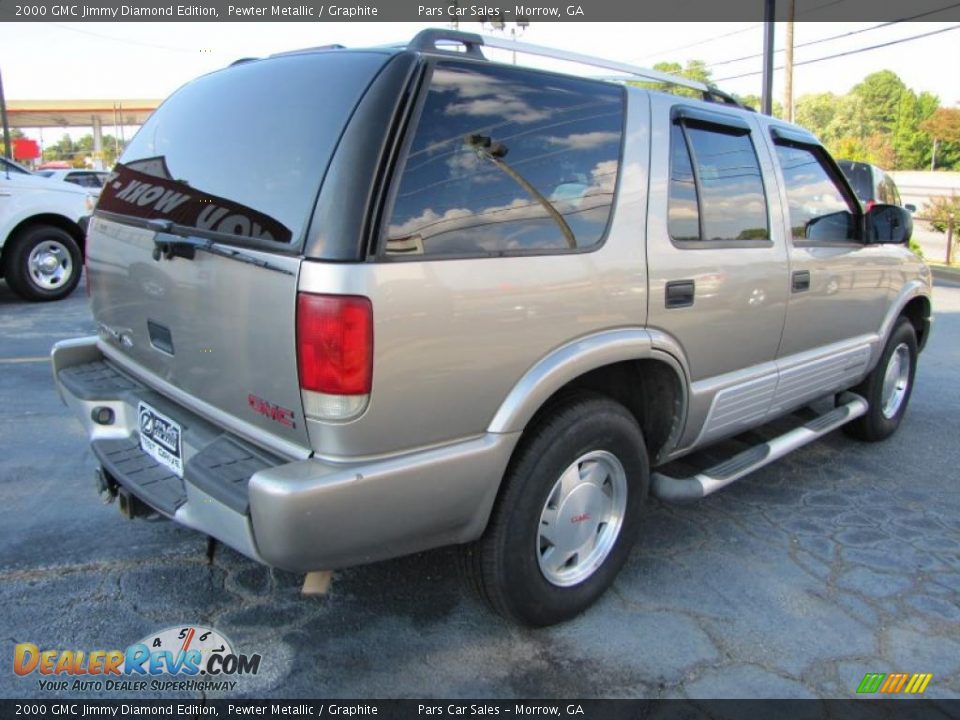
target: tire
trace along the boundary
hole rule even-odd
[[[868,401],[868,410],[864,415],[844,426],[845,433],[860,440],[871,442],[883,440],[891,436],[898,428],[906,411],[913,388],[918,353],[915,328],[907,318],[901,317],[894,327],[877,365],[871,372],[852,392],[863,396]],[[889,370],[891,383],[884,384]],[[906,368],[903,363],[909,363]]]
[[[8,241],[8,253],[5,259],[5,277],[11,289],[26,301],[52,301],[64,298],[76,288],[82,271],[82,257],[76,241],[64,230],[50,225],[33,225],[20,231]]]
[[[527,626],[546,626],[572,618],[590,606],[612,583],[636,541],[639,529],[639,516],[649,489],[649,465],[642,432],[633,416],[620,404],[599,395],[577,395],[555,406],[537,425],[527,431],[511,462],[484,536],[464,551],[466,568],[480,594],[498,614]]]

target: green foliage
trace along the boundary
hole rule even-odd
[[[960,108],[937,108],[927,119],[920,124],[920,128],[930,136],[945,142],[960,143]]]
[[[806,95],[796,100],[795,121],[813,131],[836,157],[875,164],[886,169],[917,169],[929,166],[932,149],[932,138],[922,125],[935,114],[939,105],[939,98],[927,92],[915,93],[891,70],[883,70],[869,75],[844,96],[827,93]],[[943,167],[959,160],[947,148],[947,155],[937,157],[944,159]]]
[[[24,134],[19,128],[10,128],[10,135],[11,141],[26,137]],[[7,147],[3,136],[2,129],[0,129],[0,155],[5,157],[8,156]],[[11,147],[9,154],[10,158],[14,155]]]
[[[920,123],[920,128],[935,145],[935,157],[932,157],[931,167],[950,168],[960,167],[960,109],[954,108],[937,108],[927,119]]]
[[[94,149],[93,134],[87,134],[75,141],[68,134],[64,134],[60,140],[55,143],[47,145],[43,151],[43,161],[54,161],[58,160],[70,162],[74,167],[84,167],[86,163],[86,158],[95,156]],[[101,157],[106,167],[112,167],[118,157],[117,148],[117,139],[110,135],[104,135],[102,141],[102,150]],[[119,147],[119,152],[124,151],[122,142]]]
[[[661,62],[654,65],[652,69],[665,73],[709,84],[712,73],[706,67],[705,61],[697,60],[689,60],[685,68],[675,62]],[[701,93],[695,90],[666,83],[643,81],[628,81],[628,84],[649,89],[686,97],[701,98]]]
[[[743,96],[734,93],[733,96],[743,105],[754,109],[755,111],[760,112],[762,105],[762,98],[754,94],[750,94]],[[773,100],[773,116],[781,119],[785,118],[785,114],[783,106],[781,102]]]
[[[953,215],[955,232],[960,224],[960,199],[955,194],[949,197],[941,196],[931,198],[930,202],[926,202],[918,214],[925,218],[930,218],[930,229],[939,232],[945,232],[947,228],[949,217]]]
[[[929,167],[933,151],[933,140],[937,137],[936,166],[942,169],[960,169],[960,110],[939,109],[939,98],[928,92],[915,93],[892,70],[881,70],[867,76],[844,95],[829,93],[808,94],[798,98],[794,104],[795,121],[813,132],[836,157],[871,163],[888,170],[923,169]],[[713,74],[702,60],[688,60],[685,65],[675,62],[662,62],[653,66],[655,70],[709,83]],[[632,81],[629,84],[688,97],[700,97],[700,92],[663,83]],[[761,100],[757,95],[734,96],[744,105],[760,110]],[[784,118],[783,105],[775,100],[773,110],[776,117]]]

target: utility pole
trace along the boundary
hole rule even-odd
[[[772,92],[773,70],[773,59],[775,4],[775,0],[764,0],[764,24],[762,94],[761,102],[762,106],[762,112],[767,115],[772,115]]]
[[[785,119],[789,122],[794,122],[793,95],[793,72],[794,50],[794,32],[795,0],[788,0],[785,47],[785,72],[784,81],[785,85],[784,96],[784,105]]]
[[[511,40],[516,41],[518,33],[522,35],[525,30],[531,25],[528,17],[524,15],[518,15],[513,27],[510,28]],[[500,19],[498,14],[494,20],[494,16],[482,16],[481,25],[489,23],[494,30],[506,32],[506,22]],[[515,48],[512,52],[512,64],[517,65],[517,54]]]
[[[5,148],[4,155],[9,159],[13,159],[13,151],[7,114],[5,98],[3,92],[2,75],[0,75],[0,122],[2,122],[3,139]]]

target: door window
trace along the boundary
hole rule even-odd
[[[671,132],[671,175],[668,214],[668,227],[672,240],[682,248],[701,244],[769,242],[768,212],[761,172],[749,131],[737,128],[679,120],[673,124]]]
[[[788,200],[791,235],[795,241],[828,242],[848,242],[857,240],[857,212],[852,198],[848,198],[826,168],[819,153],[810,147],[781,143],[776,144],[776,153],[783,175]]]

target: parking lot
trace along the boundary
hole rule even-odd
[[[650,504],[640,544],[610,593],[587,614],[562,626],[535,631],[516,628],[486,610],[458,580],[456,553],[447,549],[336,573],[327,597],[301,597],[301,576],[268,570],[221,546],[208,564],[205,538],[168,522],[126,521],[113,506],[102,505],[93,488],[94,461],[80,426],[57,397],[45,357],[54,341],[94,330],[83,286],[64,302],[32,305],[21,302],[0,282],[0,606],[4,672],[0,673],[0,696],[46,697],[35,676],[20,679],[8,669],[16,642],[60,649],[113,649],[171,625],[196,624],[217,628],[243,652],[263,655],[260,674],[239,679],[234,696],[266,697],[851,697],[866,672],[933,673],[926,697],[960,696],[960,511],[960,285],[940,281],[937,286],[935,331],[921,362],[910,410],[897,436],[881,445],[859,444],[837,432],[692,507]]]

